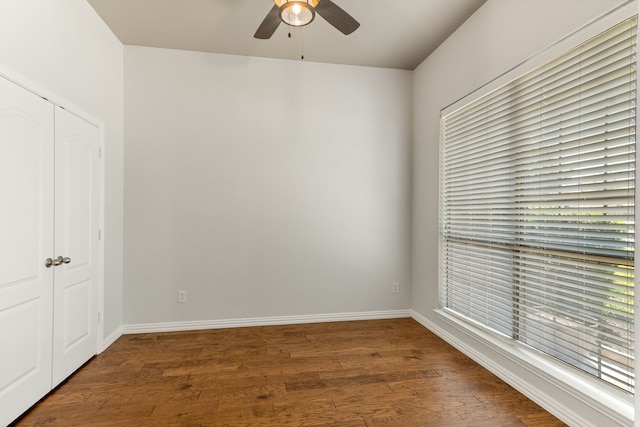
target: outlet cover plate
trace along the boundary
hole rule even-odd
[[[183,290],[182,291],[178,291],[178,303],[186,303],[187,301],[187,292]]]

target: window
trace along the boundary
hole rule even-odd
[[[440,229],[441,307],[534,348],[627,391],[633,392],[634,229],[636,82],[636,20],[635,16],[530,72],[453,111],[444,113],[441,122],[441,204]]]

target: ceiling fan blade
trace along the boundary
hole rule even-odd
[[[314,9],[319,14],[328,22],[337,29],[346,35],[350,34],[356,30],[360,25],[354,18],[330,0],[320,0],[318,4]]]
[[[278,5],[274,5],[274,6],[269,12],[266,16],[254,35],[254,38],[261,39],[269,39],[275,32],[281,22]]]

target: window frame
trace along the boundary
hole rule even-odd
[[[443,254],[441,248],[443,236],[440,228],[439,233],[439,263],[438,278],[439,308],[435,310],[438,319],[462,332],[472,341],[477,341],[515,364],[553,384],[565,392],[578,398],[583,401],[593,401],[599,409],[625,425],[634,420],[634,395],[610,384],[605,383],[590,375],[569,367],[550,356],[545,355],[513,339],[490,330],[483,325],[449,310],[442,305],[444,289],[442,272]],[[560,40],[445,108],[441,112],[441,118],[544,64],[625,20],[638,14],[638,6],[634,1],[629,1],[603,16],[592,21]],[[519,389],[536,388],[526,384],[515,384],[509,380],[509,370],[477,353],[471,344],[467,350],[471,352],[471,356]],[[639,355],[640,339],[640,311],[638,307],[640,298],[636,298],[636,309],[634,318],[636,346],[636,361],[640,361]],[[442,208],[444,202],[440,198],[439,229],[443,215]],[[443,195],[443,177],[441,169],[439,197]],[[640,209],[635,210],[635,223],[639,225]],[[635,196],[639,201],[640,188],[636,185]],[[636,159],[636,182],[638,177],[638,165],[640,159]],[[444,155],[440,138],[440,156]],[[635,252],[640,245],[636,238]],[[638,285],[637,277],[634,281],[634,287]],[[640,389],[635,395],[640,397]],[[636,123],[639,116],[636,110]]]

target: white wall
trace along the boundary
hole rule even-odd
[[[433,327],[462,341],[472,350],[521,377],[524,384],[533,384],[546,392],[550,398],[573,407],[577,413],[581,413],[596,425],[611,425],[608,420],[583,403],[548,387],[532,374],[502,358],[488,348],[474,342],[437,317],[434,311],[438,306],[438,172],[439,118],[440,110],[495,78],[609,10],[626,1],[620,0],[490,0],[414,71],[414,105],[413,189],[412,258],[413,309]]]
[[[254,58],[127,46],[125,50],[125,277],[125,325],[136,325],[163,322],[201,321],[409,309],[410,207],[411,72]],[[188,291],[188,303],[177,304],[177,290]],[[393,281],[401,282],[402,291],[395,295],[390,292]]]
[[[123,46],[85,0],[0,0],[0,73],[7,74],[54,96],[56,101],[63,99],[105,123],[105,178],[106,182],[105,243],[105,306],[103,330],[105,338],[119,330],[122,324],[123,172]]]

